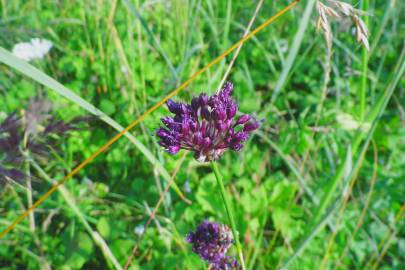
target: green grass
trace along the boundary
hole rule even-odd
[[[247,269],[403,269],[405,219],[397,218],[403,207],[405,167],[405,98],[404,23],[400,13],[405,7],[403,1],[364,0],[350,2],[357,8],[369,8],[370,52],[365,50],[355,42],[350,29],[332,20],[334,35],[332,54],[327,56],[322,36],[315,31],[315,0],[304,1],[243,45],[228,77],[235,85],[235,96],[243,113],[254,113],[264,121],[260,129],[239,153],[227,152],[219,162],[219,170],[233,210],[234,227],[228,220],[214,174],[208,165],[196,162],[190,154],[186,156],[171,188],[145,233],[129,269],[208,269],[183,238],[204,219],[219,221],[237,229]],[[78,116],[97,115],[86,127],[71,132],[67,138],[58,140],[58,150],[50,152],[51,158],[47,161],[35,159],[24,168],[32,175],[31,190],[19,185],[4,185],[0,192],[0,230],[4,229],[30,205],[30,197],[35,201],[68,172],[174,88],[242,37],[257,5],[257,1],[180,0],[164,1],[84,1],[16,0],[0,2],[0,121],[13,112],[23,116],[31,98],[41,95],[53,103],[52,115],[66,121]],[[160,124],[160,118],[170,114],[164,106],[156,111],[47,199],[26,219],[0,241],[0,269],[7,269],[78,269],[121,269],[140,237],[134,229],[146,223],[153,208],[163,193],[181,155],[171,156],[161,149],[153,132]],[[195,80],[174,99],[186,101],[203,92],[215,93],[232,58],[232,54]],[[46,58],[26,64],[8,53],[15,43],[28,40],[34,36],[52,40],[54,47]],[[282,1],[264,1],[252,29],[286,6]],[[238,257],[237,248],[233,247],[228,254]],[[360,216],[362,225],[355,231]],[[193,202],[186,203],[181,194]]]

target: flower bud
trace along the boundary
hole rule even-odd
[[[243,115],[239,117],[235,124],[235,126],[237,125],[244,124],[250,120],[252,118],[248,115]]]
[[[250,132],[256,130],[259,126],[259,122],[257,121],[253,121],[255,122],[250,122],[244,125],[244,127],[243,131],[248,132]]]

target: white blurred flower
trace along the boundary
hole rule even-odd
[[[357,121],[352,115],[344,113],[339,113],[336,117],[337,122],[341,128],[347,131],[353,131],[359,129],[364,132],[367,132],[370,128],[371,127],[370,123]]]
[[[28,42],[24,42],[15,44],[12,50],[13,55],[17,57],[26,61],[30,61],[36,59],[41,59],[49,52],[53,45],[50,41],[44,39],[34,38]]]
[[[288,41],[285,39],[280,39],[279,42],[279,46],[280,50],[282,53],[286,53],[287,52],[289,48]]]
[[[186,193],[191,193],[192,190],[191,189],[190,185],[189,180],[185,180],[187,181],[185,182],[183,188]]]
[[[125,74],[126,75],[128,75],[128,71],[129,72],[127,67],[125,66],[121,66],[120,68],[121,72]]]
[[[144,225],[137,225],[134,229],[135,234],[140,235],[142,235],[144,233],[145,229]]]

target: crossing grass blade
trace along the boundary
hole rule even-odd
[[[377,103],[370,112],[365,120],[369,123],[372,122],[378,122],[381,115],[384,111],[398,83],[404,72],[405,68],[404,61],[405,47],[404,47],[396,67],[393,74],[397,74],[392,81],[388,86],[386,90],[379,99]],[[337,173],[330,183],[326,190],[325,194],[321,201],[321,203],[315,214],[315,221],[317,221],[323,213],[327,206],[331,200],[334,193],[339,184],[342,180],[344,175],[344,167],[342,164],[338,169]],[[357,153],[360,144],[366,135],[362,132],[358,132],[360,133],[354,138],[352,145],[353,154]]]
[[[84,227],[88,233],[92,238],[94,242],[101,250],[103,255],[106,260],[108,265],[113,265],[115,269],[121,270],[122,268],[113,254],[110,249],[106,242],[102,237],[98,231],[93,230],[89,223],[87,221],[84,215],[80,210],[76,204],[73,196],[66,187],[61,186],[57,189],[66,202],[69,207],[78,219],[78,220]],[[52,180],[50,176],[33,160],[31,160],[31,164],[46,181],[50,183],[54,183],[57,181]]]
[[[287,79],[289,73],[297,56],[302,42],[304,37],[304,34],[308,26],[309,22],[316,0],[308,0],[304,13],[300,21],[300,25],[298,30],[293,40],[291,48],[288,55],[281,73],[278,80],[272,95],[271,101],[273,104],[285,83]]]
[[[28,63],[19,59],[0,46],[0,61],[9,66],[15,69],[28,77],[63,96],[90,113],[96,116],[103,121],[119,132],[123,131],[125,128],[103,112],[52,78]],[[123,135],[128,138],[132,144],[140,150],[146,158],[156,169],[166,181],[170,181],[170,175],[156,157],[151,153],[147,147],[138,140],[130,133],[127,132]],[[173,190],[182,198],[185,197],[175,182],[172,186]]]
[[[124,0],[124,3],[127,8],[132,14],[136,16],[136,17],[141,23],[141,25],[145,30],[153,43],[156,47],[157,49],[164,59],[173,76],[177,83],[178,80],[179,82],[179,78],[176,70],[173,64],[165,51],[162,47],[145,20],[136,8],[130,1]]]
[[[354,173],[358,168],[367,147],[372,138],[372,137],[382,115],[388,103],[394,92],[399,81],[405,73],[405,45],[393,73],[395,76],[379,99],[377,103],[368,115],[367,120],[373,124],[366,134],[360,132],[354,139],[352,145],[353,154],[357,153],[360,145],[365,137],[365,141],[359,154],[355,164],[352,169],[349,178],[353,177]],[[308,228],[311,228],[290,257],[286,261],[281,269],[288,269],[287,267],[297,259],[302,252],[307,248],[311,241],[324,227],[332,213],[334,213],[339,204],[337,203],[330,207],[331,210],[326,211],[326,209],[331,203],[334,197],[335,191],[345,178],[346,170],[346,164],[344,163],[339,166],[337,173],[325,190],[325,194],[321,200],[320,205],[315,213],[313,225]]]

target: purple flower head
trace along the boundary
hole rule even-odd
[[[220,261],[212,264],[211,270],[239,270],[240,268],[235,258],[230,256],[224,256]]]
[[[218,264],[219,265],[223,260],[227,251],[232,243],[233,239],[232,234],[229,228],[225,225],[213,222],[210,222],[206,220],[200,224],[197,228],[195,232],[191,232],[187,235],[186,240],[188,243],[192,244],[192,250],[197,254],[204,260],[214,265]]]
[[[236,113],[238,108],[237,104],[232,98],[233,85],[228,82],[219,93],[212,96],[204,94],[193,98],[190,104],[179,103],[169,100],[167,104],[169,111],[173,113],[175,117],[166,117],[161,119],[165,127],[161,127],[155,132],[160,139],[159,144],[165,148],[165,150],[171,154],[175,154],[181,149],[193,151],[197,160],[203,162],[217,160],[228,149],[238,151],[243,148],[243,143],[249,139],[251,133],[259,127],[259,122],[249,115],[242,115],[236,118]]]

